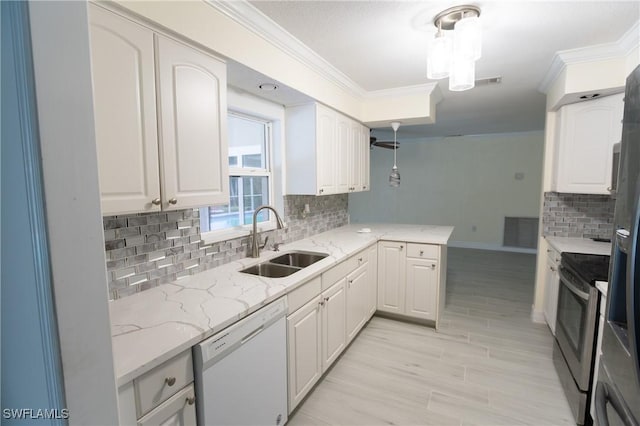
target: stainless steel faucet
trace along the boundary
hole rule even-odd
[[[278,213],[273,206],[266,205],[262,205],[255,210],[253,216],[253,229],[252,233],[253,237],[250,256],[254,258],[258,258],[260,254],[260,248],[259,242],[260,238],[257,231],[257,216],[260,211],[264,209],[268,209],[272,211],[275,215],[277,223],[277,229],[281,229],[284,228],[284,224]],[[266,239],[265,244],[266,246]]]

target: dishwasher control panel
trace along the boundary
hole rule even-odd
[[[201,362],[206,365],[217,361],[236,348],[244,344],[262,332],[263,330],[276,321],[286,315],[287,306],[285,298],[281,298],[227,328],[196,346],[196,357],[201,359]]]

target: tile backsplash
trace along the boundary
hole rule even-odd
[[[247,256],[251,238],[247,236],[206,245],[201,241],[199,209],[186,209],[176,211],[110,216],[103,217],[107,273],[110,299],[117,299],[209,269]],[[288,243],[348,224],[348,194],[321,196],[285,196],[283,218],[287,225],[286,229],[264,232],[261,237],[269,236],[269,247],[275,242]],[[305,204],[309,204],[310,213],[302,214]]]
[[[567,237],[575,237],[588,238],[597,237],[610,238],[613,231],[613,220],[615,201],[612,197],[605,195],[575,194],[549,192],[544,194],[543,217],[543,235]]]

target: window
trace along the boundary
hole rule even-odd
[[[201,232],[228,230],[252,224],[253,214],[256,208],[262,205],[270,204],[271,196],[271,133],[272,127],[270,122],[252,117],[235,113],[228,113],[228,139],[230,187],[230,199],[228,204],[208,207],[200,209],[201,223]],[[270,215],[268,210],[263,210],[258,215],[258,222],[270,222]]]

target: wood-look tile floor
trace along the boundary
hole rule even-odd
[[[534,287],[535,255],[449,248],[449,260],[446,304],[441,327],[438,332],[429,327],[377,317],[373,318],[288,421],[289,425],[570,425],[575,424],[552,362],[552,336],[546,325],[531,323],[530,316]]]

